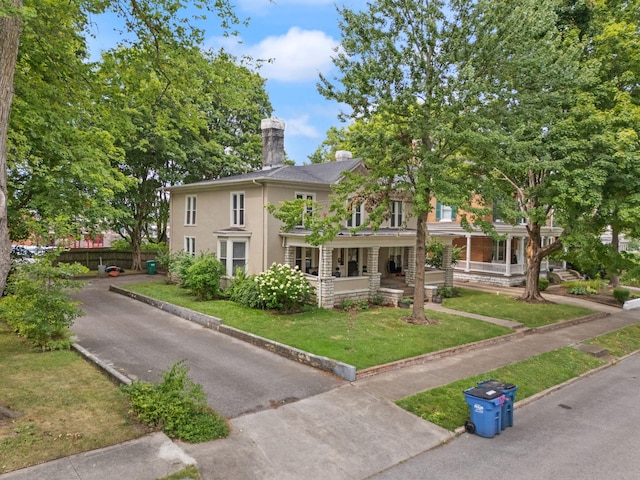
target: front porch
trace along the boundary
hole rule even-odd
[[[345,299],[370,301],[384,289],[387,282],[391,280],[394,286],[402,285],[402,289],[394,295],[401,299],[405,287],[413,286],[415,278],[415,233],[411,231],[387,231],[350,233],[344,232],[340,234],[332,241],[320,246],[311,246],[306,241],[307,232],[301,231],[282,233],[285,252],[285,263],[293,266],[297,265],[306,275],[311,284],[315,287],[318,305],[324,308],[333,308]]]

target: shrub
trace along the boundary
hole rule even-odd
[[[265,308],[265,304],[260,298],[258,285],[255,280],[255,276],[247,276],[245,272],[241,269],[238,269],[234,278],[228,288],[226,292],[231,300],[245,307],[259,309]]]
[[[568,291],[569,294],[578,295],[587,295],[591,294],[591,292],[586,286],[580,285],[574,285],[576,286],[569,287],[567,291]]]
[[[382,295],[378,294],[377,294],[373,296],[371,300],[371,303],[376,306],[382,306],[384,303],[384,298]]]
[[[0,310],[10,326],[20,335],[25,337],[36,346],[44,350],[68,349],[71,345],[71,334],[69,328],[82,312],[79,308],[80,302],[72,302],[70,295],[81,288],[83,284],[74,280],[72,276],[88,272],[87,268],[79,264],[61,264],[53,266],[57,253],[51,253],[35,262],[23,264],[16,268],[10,279],[7,291],[8,295],[0,301]]]
[[[630,291],[626,289],[614,289],[612,293],[614,297],[620,304],[624,304],[630,297]]]
[[[264,304],[266,308],[279,310],[286,313],[290,313],[301,309],[303,305],[310,303],[312,298],[312,288],[305,276],[296,266],[293,268],[288,265],[276,264],[275,262],[267,271],[260,274],[255,277],[255,281],[258,286],[259,298]]]
[[[204,254],[199,256],[195,263],[194,263],[186,269],[185,276],[183,280],[183,286],[189,290],[200,300],[211,300],[217,298],[221,295],[220,279],[225,272],[225,266],[212,254]]]
[[[439,285],[437,289],[436,294],[439,296],[443,298],[451,298],[460,296],[460,291],[462,290],[458,287],[448,287],[443,285]]]
[[[540,280],[539,278],[538,287],[539,291],[545,291],[548,287],[550,283],[548,279],[542,278]]]
[[[338,309],[342,311],[348,311],[354,309],[356,305],[356,301],[349,299],[342,299],[337,306]]]
[[[184,288],[184,282],[187,277],[187,270],[197,261],[196,257],[184,251],[180,251],[160,258],[160,262],[164,265],[167,271],[169,279]]]
[[[162,242],[152,242],[144,238],[141,243],[140,248],[141,252],[148,253],[152,253],[156,252],[159,253],[168,251],[168,247],[166,243]],[[123,238],[121,238],[111,241],[110,246],[112,250],[124,252],[131,252],[132,250],[131,242],[127,239]]]
[[[193,443],[200,442],[226,437],[229,432],[228,424],[224,418],[208,407],[205,394],[201,385],[195,383],[187,377],[188,369],[184,364],[184,360],[176,363],[167,371],[163,375],[163,380],[155,385],[140,381],[133,382],[130,386],[122,386],[123,391],[129,396],[132,410],[141,422],[153,428],[159,428],[170,437]]]

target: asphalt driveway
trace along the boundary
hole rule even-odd
[[[204,387],[210,406],[230,419],[248,413],[273,408],[327,391],[343,383],[341,379],[307,366],[299,364],[142,303],[109,291],[109,286],[148,280],[145,276],[122,276],[93,279],[77,296],[86,315],[77,319],[72,329],[79,344],[105,362],[133,379],[157,381],[162,373],[174,363],[184,359],[190,368],[189,376]]]

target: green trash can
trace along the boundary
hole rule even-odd
[[[154,260],[150,260],[146,262],[147,268],[147,273],[151,275],[156,274],[156,268],[157,262]]]

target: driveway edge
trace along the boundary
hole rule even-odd
[[[182,318],[248,343],[302,364],[310,366],[335,375],[349,381],[356,381],[356,368],[351,365],[301,350],[225,325],[222,319],[193,311],[189,309],[171,304],[112,285],[108,289],[114,292],[142,302]]]

